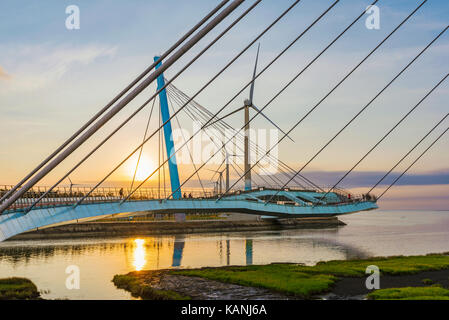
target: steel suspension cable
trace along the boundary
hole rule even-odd
[[[23,185],[21,189],[17,191],[0,205],[0,214],[51,171],[72,153],[77,149],[107,122],[111,119],[149,85],[160,75],[171,66],[205,36],[238,7],[242,4],[244,0],[233,0],[233,2],[217,15],[204,27],[194,36],[190,39],[180,48],[168,58],[162,66],[153,72],[113,107],[70,145]]]
[[[279,162],[283,168],[289,171],[293,171],[294,169],[292,168],[280,159],[279,159],[275,157],[270,153],[267,155],[271,160]],[[314,189],[319,190],[324,192],[324,190],[303,175],[297,175],[302,179],[303,179],[305,183],[309,185]],[[226,122],[222,119],[218,120],[214,122],[220,123],[225,129],[230,129],[233,131],[237,131],[237,130],[233,128]],[[248,141],[250,142],[250,147],[255,147],[255,149],[262,153],[267,151],[265,150],[261,150],[261,148],[256,144],[252,143],[252,141]],[[205,110],[206,113],[208,118],[207,117],[207,121],[213,114],[205,108],[200,105],[198,105],[201,110]],[[288,178],[290,177],[285,171],[281,170],[280,171]],[[296,180],[294,181],[302,187],[305,188],[302,184],[302,183]],[[242,139],[243,134],[241,134],[237,133],[240,139]],[[280,179],[277,180],[281,181]]]
[[[136,165],[135,171],[134,172],[132,181],[130,189],[131,189],[132,191],[135,180],[135,179],[140,161],[144,146],[142,146],[139,153],[138,158]],[[146,126],[144,133],[143,140],[145,140],[148,130],[152,115],[156,99],[154,99],[153,102],[148,120]]]
[[[310,25],[297,37],[283,50],[266,66],[249,82],[232,98],[217,112],[215,113],[213,118],[210,119],[208,123],[199,130],[192,135],[189,141],[206,127],[209,122],[214,118],[222,111],[239,95],[252,83],[272,65],[276,61],[295,43],[314,25],[332,9],[340,0],[337,0]],[[183,145],[175,151],[174,154],[184,146]],[[198,93],[191,97],[192,101]],[[154,173],[154,172],[146,178],[149,179]],[[184,183],[188,181],[192,177],[189,177]],[[252,43],[256,42],[258,38],[257,37]],[[199,171],[204,165],[204,164],[200,166]],[[134,191],[138,189],[142,184],[137,187]]]
[[[388,137],[406,118],[417,109],[426,98],[443,82],[444,82],[449,75],[449,73],[445,75],[445,77],[438,82],[416,105],[410,110],[391,128],[373,147],[358,161],[356,163],[353,167],[344,174],[342,178],[339,179],[331,189],[329,189],[325,195],[322,196],[320,200],[324,199],[327,194],[331,191],[353,171],[360,163]]]
[[[214,143],[216,147],[218,147],[217,143],[214,141],[213,137],[209,134],[207,130],[204,130],[205,132],[209,137],[212,142],[213,143]],[[266,183],[268,182],[261,176],[262,175],[257,174],[261,180],[262,180]],[[197,120],[194,115],[190,115],[189,117],[194,121]],[[241,147],[240,147],[236,144],[235,146],[241,151],[243,151]],[[204,120],[204,115],[202,115],[199,113],[197,113],[198,117],[203,117]],[[187,114],[189,104],[184,110]],[[199,112],[199,110],[195,108],[192,109],[197,110],[195,111]],[[237,165],[239,168],[239,169],[243,171],[244,170]],[[217,126],[217,130],[220,131],[220,130]],[[219,139],[220,139],[220,137],[216,137]],[[186,146],[187,147],[188,147],[187,143]],[[206,120],[209,119],[208,117]],[[172,93],[174,92],[172,91],[171,91]],[[190,105],[191,107],[191,104]],[[196,171],[196,168],[195,169]]]
[[[380,179],[378,181],[367,193],[368,194],[372,192],[387,176],[415,150],[432,132],[449,116],[448,112],[441,120],[416,143],[413,147],[413,148],[408,151],[388,172]]]
[[[191,103],[187,106],[191,106],[193,110],[195,110],[197,116],[204,119],[206,121],[210,118],[205,114],[201,110],[197,108]],[[212,142],[214,143],[217,148],[218,146],[216,142],[215,142],[209,134],[207,130],[204,130],[206,134],[210,137]],[[214,126],[217,130],[221,132],[222,131],[216,123],[215,123],[211,126]],[[169,90],[175,97],[178,93],[169,88]],[[262,176],[257,173],[260,179],[267,183],[267,181]],[[194,114],[193,116],[189,116],[193,121],[197,120],[197,119]],[[240,151],[244,150],[236,144],[235,145]],[[270,179],[275,180],[270,176],[269,175]],[[188,109],[187,107],[184,111],[185,111],[189,110]],[[216,137],[220,140],[221,137]],[[261,167],[259,167],[263,170],[265,169]],[[182,98],[178,98],[181,99],[182,102]],[[238,168],[242,170],[240,167]],[[186,146],[188,147],[187,143]]]
[[[377,200],[379,200],[396,182],[418,161],[433,147],[436,143],[449,129],[449,127],[447,127],[431,144],[431,145],[422,152],[399,176],[394,180],[392,184],[390,184],[388,188],[385,189],[379,197],[377,197]]]
[[[8,197],[29,179],[47,163],[52,159],[86,129],[115,103],[127,92],[149,73],[158,63],[164,59],[178,47],[216,13],[230,0],[224,0],[212,10],[199,22],[193,27],[173,45],[161,55],[160,59],[156,61],[143,72],[115,97],[104,107],[98,112],[79,129],[51,154],[46,158],[34,169],[29,173],[18,183],[0,198],[0,203]]]
[[[182,128],[178,118],[178,116],[175,117],[179,128],[184,142],[186,139],[183,132],[182,133]],[[196,165],[195,165],[193,157],[189,147],[187,145],[187,150],[188,152],[194,168],[195,171],[196,169]],[[197,172],[197,175],[199,182],[204,194],[205,194],[205,190],[199,174],[199,172]],[[169,94],[167,94],[168,98],[170,101],[171,107],[174,114],[175,111]]]
[[[254,4],[249,7],[246,11],[235,20],[211,42],[204,48],[171,79],[169,83],[167,83],[161,88],[157,90],[157,92],[136,110],[116,128],[104,139],[95,147],[62,178],[48,190],[40,198],[36,200],[28,210],[29,210],[33,207],[55,187],[82,164],[127,123],[161,92],[173,81],[178,77],[200,57],[214,44],[220,39],[242,19],[259,4],[262,0],[257,0]],[[174,115],[167,120],[154,132],[137,148],[134,151],[130,157],[136,152],[164,126],[171,120]],[[100,185],[98,184],[80,200],[81,202],[95,190]],[[167,62],[157,69],[159,75],[161,74],[160,69],[167,69]]]
[[[247,122],[249,123],[256,117],[265,109],[283,92],[301,75],[324,53],[341,37],[366,13],[364,11],[353,21],[335,38],[313,59],[298,73],[271,99],[269,101],[264,107],[257,111],[257,113]],[[386,38],[363,60],[336,86],[310,110],[286,133],[283,136],[274,146],[253,165],[247,170],[250,171],[257,163],[259,161],[272,151],[277,145],[307,117],[346,79],[353,72],[375,51],[378,49],[383,42],[390,37],[392,33]],[[244,173],[234,184],[231,188],[240,180],[245,176],[247,172]],[[298,174],[295,174],[287,183],[291,182]],[[373,5],[377,3],[375,0],[372,4]],[[392,32],[394,33],[397,28]],[[407,17],[404,23],[409,17]],[[243,127],[239,130],[241,130],[245,127]],[[285,187],[285,184],[281,189]]]
[[[205,89],[226,70],[230,66],[245,52],[259,39],[267,32],[285,16],[292,8],[298,4],[302,0],[297,0],[289,7],[277,18],[267,27],[254,39],[241,51],[229,62],[196,93],[191,99],[193,99],[198,95]],[[110,176],[114,172],[136,152],[140,149],[140,144],[133,152],[112,170],[108,174],[103,180],[93,188],[89,194],[94,190]],[[146,139],[145,143],[149,141],[154,134],[156,134],[163,126],[165,123],[154,132]],[[79,205],[85,198],[85,197],[78,201],[75,206]],[[176,115],[172,115],[166,122],[167,123]],[[168,84],[168,83],[162,88],[161,89],[165,88]],[[177,111],[178,113],[184,106]],[[159,170],[160,168],[156,169]]]
[[[187,113],[192,111],[189,111],[188,107],[183,110],[188,114],[188,115],[191,119],[195,121],[196,120],[195,115]],[[208,135],[210,139],[215,146],[217,147],[217,143],[209,133],[205,130],[206,135]],[[266,183],[267,182],[262,176],[258,176]],[[238,168],[242,171],[244,170],[239,166],[236,164]],[[220,139],[220,137],[216,137],[219,139]],[[199,115],[200,117],[202,116],[200,115]],[[188,146],[187,144],[186,146]]]
[[[205,108],[200,105],[195,101],[193,101],[195,110],[202,114],[202,118],[206,121],[210,119],[213,114]],[[220,119],[211,124],[211,126],[215,127],[219,130],[225,130],[230,129],[234,131],[236,130],[233,128],[222,119]],[[261,170],[267,173],[267,177],[268,176],[274,181],[276,178],[277,182],[276,183],[280,186],[283,182],[277,177],[273,178],[265,169],[263,166],[260,166]],[[256,144],[250,141],[250,147],[252,151],[260,151],[260,147]],[[174,86],[170,85],[175,89],[170,88],[176,94],[182,95],[188,99],[188,97],[181,91]],[[242,133],[238,137],[242,143]],[[282,170],[280,171],[288,177],[290,177]],[[304,189],[304,187],[301,183],[297,183],[300,184]],[[308,183],[311,185],[314,187],[312,183]],[[272,159],[273,157],[271,154],[270,156]],[[243,148],[238,148],[241,150]],[[217,127],[221,126],[221,128]],[[280,161],[282,165],[283,163]],[[307,184],[307,179],[306,182]]]
[[[323,151],[354,121],[384,92],[387,88],[407,70],[427,49],[447,30],[447,27],[442,31],[425,47],[398,73],[397,73],[395,77],[384,86],[370,101],[337,132],[322,148],[318,150],[310,160],[305,163],[301,169],[297,171],[297,175],[303,170]],[[326,192],[325,196],[338,185],[339,182]],[[321,199],[325,198],[323,196]]]
[[[136,152],[140,146],[140,144],[130,155],[121,162],[112,170],[97,184],[91,190],[87,195],[75,204],[75,208],[78,205],[89,195],[101,184],[114,172]],[[258,0],[238,18],[223,32],[212,42],[214,43],[226,33],[231,28],[238,22],[256,6],[262,1]],[[150,135],[142,145],[149,141],[158,131],[176,115],[182,108],[177,110],[175,114],[171,115],[161,126]],[[208,83],[199,91],[196,93],[199,94],[203,90],[224,71],[228,67],[236,60],[233,60],[223,69]],[[151,98],[143,104],[136,112],[140,111],[146,104],[148,104]],[[170,82],[174,80],[178,75],[187,68],[185,68],[179,72],[170,80]],[[158,90],[157,94],[164,89],[170,84],[166,83],[162,88]],[[206,49],[200,52],[200,56],[210,46],[210,44]],[[195,58],[192,62],[196,60]],[[168,157],[167,161],[170,159]],[[297,0],[298,2],[301,0]],[[242,54],[243,52],[239,53]]]
[[[295,129],[305,119],[325,100],[347,79],[375,52],[381,47],[383,43],[387,40],[412,16],[427,2],[427,0],[423,0],[420,5],[416,8],[397,26],[378,44],[371,50],[367,56],[366,56],[348,73],[311,109],[297,122],[294,125],[277,143],[278,144],[283,141],[287,135]],[[314,158],[311,158],[302,168],[295,172],[294,177],[304,169]],[[271,196],[269,200],[265,202],[267,204],[280,192],[278,191]],[[288,182],[283,185],[282,190],[291,180],[291,178]],[[265,107],[260,110],[261,112]],[[322,148],[324,149],[326,146]]]

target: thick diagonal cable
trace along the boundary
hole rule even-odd
[[[287,9],[274,21],[263,31],[240,52],[224,67],[213,77],[192,97],[192,99],[201,93],[205,89],[217,78],[231,65],[246,51],[262,36],[269,30],[289,12],[295,5],[302,0],[297,0]],[[106,175],[102,181],[96,185],[94,187],[89,193],[90,194],[94,190],[110,176],[114,172],[133,155],[137,151],[140,146],[138,146],[133,152]],[[151,135],[146,139],[145,143],[150,140],[152,136],[158,132],[165,124],[165,123]],[[86,197],[84,197],[74,205],[76,206],[80,204]],[[170,121],[174,115],[173,115],[168,119],[167,119],[166,123]],[[180,112],[184,106],[176,111]],[[160,169],[159,167],[156,171]],[[155,174],[153,172],[151,175]]]
[[[139,153],[138,158],[133,176],[133,177],[130,189],[131,189],[132,191],[135,180],[135,179],[140,162],[143,149],[144,146],[143,145],[140,149]],[[156,99],[154,99],[153,102],[148,120],[147,121],[146,127],[144,133],[143,140],[145,140],[148,130],[152,115]]]
[[[277,18],[266,28],[238,54],[224,67],[213,77],[190,99],[194,99],[198,95],[214,81],[218,77],[231,65],[245,52],[258,40],[269,30],[285,16],[296,4],[300,2],[300,0],[297,0],[288,8]],[[127,159],[126,159],[121,163],[108,174],[105,178],[106,178],[121,166]],[[217,114],[225,108],[231,101],[221,109]],[[279,54],[275,59],[276,61],[280,56]],[[152,135],[145,141],[147,142],[150,139]],[[244,87],[246,88],[252,81]],[[178,112],[183,108],[181,108],[176,112]],[[167,122],[171,120],[170,117]],[[80,203],[78,201],[77,205]],[[133,153],[137,151],[135,150]],[[104,182],[104,178],[102,182]],[[339,0],[335,1],[338,2]]]
[[[411,154],[428,136],[449,116],[448,112],[441,120],[416,143],[398,162],[396,162],[394,166],[380,179],[376,183],[366,194],[370,194],[387,176]]]
[[[437,39],[441,37],[448,27],[446,27],[425,47],[421,51],[389,82],[353,117],[322,147],[298,172],[301,172],[308,165],[330,144],[354,121],[382,94],[393,82],[397,79],[433,44]],[[378,142],[373,149],[368,152],[360,161],[350,170],[331,188],[326,192],[324,196],[320,198],[320,200],[324,199],[329,193],[331,191],[354,169],[363,159],[381,143],[386,136],[382,140]],[[409,114],[409,113],[396,125],[398,126]],[[410,113],[414,111],[419,105],[418,104]],[[391,130],[393,131],[396,127]],[[387,136],[391,133],[390,131]]]
[[[274,63],[278,59],[298,40],[314,25],[340,1],[337,0],[324,12],[310,25],[297,37],[279,54],[265,67],[249,82],[232,98],[217,112],[213,115],[215,116],[208,121],[210,122],[214,118],[227,106],[239,95],[252,83]],[[207,127],[208,123],[207,123],[203,127],[192,135],[189,141],[197,134],[206,127]],[[193,176],[191,176],[184,181],[178,189],[189,180]],[[158,169],[157,170],[145,179],[149,179]],[[183,145],[175,151],[174,154],[184,146]],[[205,163],[200,166],[199,171],[205,164]],[[195,95],[190,99],[194,99],[196,95]],[[135,189],[136,191],[142,184]],[[172,195],[171,193],[169,197]],[[125,197],[125,201],[127,200]]]
[[[178,72],[176,74],[172,79],[161,88],[157,90],[157,92],[136,110],[115,129],[90,152],[80,161],[62,178],[37,200],[32,205],[28,210],[32,208],[55,187],[76,169],[94,153],[117,132],[127,123],[163,90],[182,73],[220,39],[242,19],[259,4],[262,0],[257,0],[246,10],[212,41],[204,48]],[[130,157],[136,152],[150,139],[170,121],[174,115],[173,115],[166,121],[155,131],[137,148],[134,151],[129,157]],[[98,183],[94,188],[89,191],[77,204],[81,203],[84,199],[92,193],[99,185]],[[163,65],[159,69],[163,68]]]
[[[407,173],[409,169],[427,153],[436,143],[449,129],[449,127],[448,127],[428,146],[402,173],[387,187],[377,199],[378,200],[394,185],[395,185],[398,180],[406,173]]]
[[[261,112],[265,109],[283,92],[305,71],[324,53],[342,36],[366,13],[364,11],[335,38],[313,59],[298,73],[271,99],[270,99],[268,103],[255,114],[249,121],[250,123]],[[261,157],[258,161],[250,167],[248,171],[249,171],[260,161],[268,154],[291,132],[309,115],[331,94],[334,90],[372,54],[384,42],[382,42],[363,60],[336,86],[323,98],[304,116],[273,146],[268,150],[266,154]],[[295,177],[299,175],[299,173],[289,178],[287,184],[292,181]],[[246,173],[238,179],[230,189],[244,177]],[[374,4],[378,1],[376,1],[372,4]],[[221,199],[220,197],[217,201]],[[384,41],[389,37],[388,36]]]
[[[146,69],[124,89],[117,95],[104,107],[98,112],[70,137],[51,154],[46,158],[34,169],[29,173],[18,183],[0,198],[0,203],[7,198],[14,192],[24,183],[28,180],[47,163],[52,159],[96,120],[133,87],[161,61],[164,59],[178,47],[216,13],[230,0],[224,0],[212,10],[199,22],[185,34],[173,45],[161,55],[159,59]]]
[[[100,128],[111,119],[150,84],[155,80],[157,76],[166,70],[198,42],[202,38],[212,30],[217,25],[241,4],[244,0],[234,0],[231,4],[215,17],[204,27],[171,56],[167,59],[162,67],[152,73],[139,84],[121,100],[89,128],[69,146],[34,176],[30,178],[20,190],[15,193],[2,204],[0,206],[0,213],[14,202],[52,170],[95,133]]]
[[[367,56],[366,56],[348,73],[322,98],[313,108],[308,111],[306,115],[301,118],[287,133],[287,135],[292,131],[309,115],[328,97],[356,70],[379,48],[380,48],[382,44],[392,36],[411,16],[418,11],[421,7],[427,0],[425,0],[416,8],[395,28],[377,45],[370,52]],[[285,188],[292,179],[298,174],[311,162],[315,159],[317,155],[321,153],[336,137],[336,136],[327,143],[304,165],[285,183],[281,189]],[[278,190],[271,196],[269,200],[265,202],[265,204],[269,203],[280,191]],[[284,138],[285,140],[286,135],[282,135],[284,136],[276,143],[279,144]]]
[[[413,108],[383,137],[382,137],[380,141],[373,146],[373,148],[368,151],[345,175],[327,192],[323,198],[331,191],[340,183],[344,180],[346,176],[350,174],[360,163],[393,131],[394,131],[396,127],[410,115],[428,95],[438,86],[446,79],[447,75],[446,75],[417,105]],[[446,26],[420,53],[405,67],[407,68],[411,64],[425,51],[443,34],[446,32],[449,26]],[[402,69],[401,73],[406,70]],[[373,191],[371,189],[369,192]]]
[[[138,95],[153,82],[165,71],[169,68],[213,29],[239,6],[245,1],[243,0],[233,0],[232,3],[217,15],[204,27],[195,35],[190,39],[170,57],[165,61],[163,65],[153,72],[105,114],[80,136],[35,175],[22,186],[20,190],[16,191],[12,196],[4,201],[0,206],[0,213],[6,209],[44,177],[77,149],[85,142],[105,124],[110,120]]]
[[[361,162],[385,140],[403,121],[418,108],[425,99],[443,82],[445,81],[449,74],[445,74],[447,75],[435,85],[419,102],[400,119],[370,150],[368,150],[362,158],[355,163],[353,167],[344,174],[343,177],[338,180],[331,189],[328,190],[320,199],[320,201],[326,197],[329,193],[349,175]]]

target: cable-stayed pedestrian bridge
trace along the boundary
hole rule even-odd
[[[55,192],[27,213],[28,206],[36,199],[30,196],[17,202],[15,206],[0,216],[0,241],[21,233],[35,229],[112,217],[124,217],[144,215],[150,213],[243,213],[270,216],[274,218],[330,216],[345,214],[378,208],[374,200],[370,201],[356,197],[350,199],[342,193],[329,193],[325,199],[319,199],[325,194],[308,190],[279,190],[263,188],[228,194],[218,201],[218,195],[206,194],[194,190],[188,193],[191,198],[171,199],[157,199],[157,189],[144,189],[128,201],[124,202],[117,188],[104,188],[86,199],[83,205],[75,206],[80,199],[84,190],[73,189],[71,194]],[[266,201],[277,191],[276,199],[268,203]]]
[[[255,81],[262,75],[267,73],[278,60],[310,30],[323,21],[341,1],[329,1],[327,8],[283,47],[278,54],[258,71],[259,45],[251,79],[222,106],[215,111],[198,103],[197,98],[220,76],[273,29],[280,21],[292,14],[302,0],[292,1],[282,12],[192,95],[188,95],[174,86],[173,81],[177,79],[226,34],[245,20],[262,1],[223,0],[164,53],[155,57],[153,63],[37,166],[15,185],[0,189],[0,241],[29,230],[62,224],[97,219],[110,216],[130,216],[155,212],[176,213],[182,218],[185,213],[214,212],[239,212],[274,217],[331,216],[375,209],[377,200],[449,130],[448,128],[396,179],[377,198],[370,194],[390,173],[448,117],[448,113],[364,195],[356,196],[339,188],[342,181],[375,149],[413,113],[448,77],[448,72],[389,130],[331,187],[323,188],[304,175],[303,171],[358,118],[395,82],[402,77],[447,30],[448,26],[436,35],[394,74],[355,114],[307,161],[295,168],[273,154],[273,150],[286,139],[293,141],[292,132],[299,126],[350,77],[388,41],[393,41],[396,32],[412,18],[428,1],[423,0],[359,60],[328,92],[309,108],[298,107],[298,117],[290,128],[283,130],[266,113],[279,97],[338,41],[366,15],[366,5],[361,5],[359,14],[347,25],[342,26],[340,32],[313,58],[299,69],[289,81],[279,81],[285,84],[261,107],[255,97]],[[149,116],[145,116],[146,124],[143,136],[131,153],[123,155],[120,162],[107,170],[102,179],[85,189],[73,188],[72,179],[82,165],[95,154],[147,106],[151,106]],[[154,82],[157,90],[117,126],[79,160],[49,188],[39,188],[38,184],[88,141],[106,124],[112,119]],[[250,125],[259,114],[267,126],[276,128],[282,137],[273,145],[265,149],[251,139]],[[137,159],[131,184],[117,189],[102,188],[134,155]],[[205,46],[188,62],[167,79],[163,72],[174,70],[172,66],[209,34],[214,34],[218,25],[233,19]],[[212,153],[199,164],[194,161],[195,155],[189,147],[196,136],[204,133],[215,147]],[[138,177],[143,150],[152,141],[158,145],[158,168],[148,170],[142,179]],[[182,128],[181,114],[191,120],[200,122],[200,128],[180,143],[174,144],[173,127]],[[187,151],[191,160],[191,172],[179,172],[177,158],[181,151]],[[228,117],[243,112],[243,127],[235,129],[228,121]],[[231,111],[228,107],[248,88],[248,98]],[[262,159],[279,165],[274,175],[262,165]],[[194,180],[200,190],[190,191],[186,189]],[[157,99],[159,120],[152,116]],[[219,155],[223,160],[217,165],[209,167]],[[157,182],[157,190],[146,187]],[[260,155],[258,159],[250,159],[253,153]],[[67,181],[71,182],[68,188],[61,187]],[[282,113],[282,106],[277,106],[276,111]],[[243,168],[237,160],[243,157]],[[370,5],[375,5],[382,0],[374,0]],[[105,168],[99,166],[98,171],[102,173]],[[168,184],[169,193],[163,192]],[[207,184],[213,184],[212,190]]]

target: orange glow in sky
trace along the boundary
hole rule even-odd
[[[137,159],[135,161],[131,161],[127,164],[126,168],[126,172],[128,176],[129,180],[133,178],[134,174],[136,172],[136,174],[135,180],[138,181],[142,181],[146,179],[157,167],[156,165],[150,157],[144,154],[142,154],[137,171],[137,172],[135,171],[136,169]],[[154,177],[157,177],[157,174],[155,174]]]

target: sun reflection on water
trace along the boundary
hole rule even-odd
[[[143,239],[135,239],[134,241],[135,245],[133,253],[134,260],[133,263],[133,267],[134,265],[136,271],[141,271],[145,265],[146,264],[145,255],[145,240]]]

